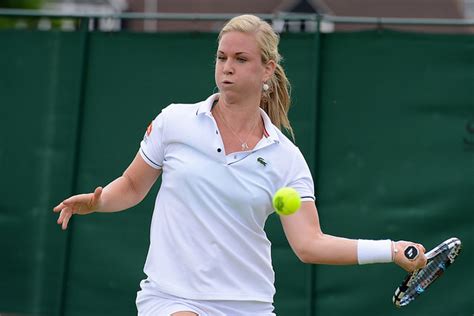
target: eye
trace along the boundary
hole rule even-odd
[[[217,56],[216,58],[218,59],[216,60],[223,61],[226,59],[224,56]]]
[[[247,59],[242,57],[238,57],[237,60],[238,62],[243,63],[247,61]]]

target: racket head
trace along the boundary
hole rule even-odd
[[[453,237],[441,243],[426,254],[427,259],[427,263],[425,267],[417,270],[407,275],[407,276],[396,290],[393,299],[393,303],[398,307],[402,307],[407,305],[415,299],[427,289],[433,282],[437,280],[456,259],[461,250],[462,242],[457,238]]]

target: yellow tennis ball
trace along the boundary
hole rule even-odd
[[[273,197],[273,206],[276,212],[280,215],[289,215],[294,213],[299,210],[301,204],[301,200],[299,195],[297,191],[290,187],[283,187],[276,192]]]

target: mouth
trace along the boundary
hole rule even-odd
[[[224,80],[223,82],[222,80],[222,84],[227,85],[233,84],[233,82],[228,80]]]

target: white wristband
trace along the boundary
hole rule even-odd
[[[359,239],[357,246],[357,255],[359,264],[384,263],[393,261],[392,254],[392,240],[367,240]]]

